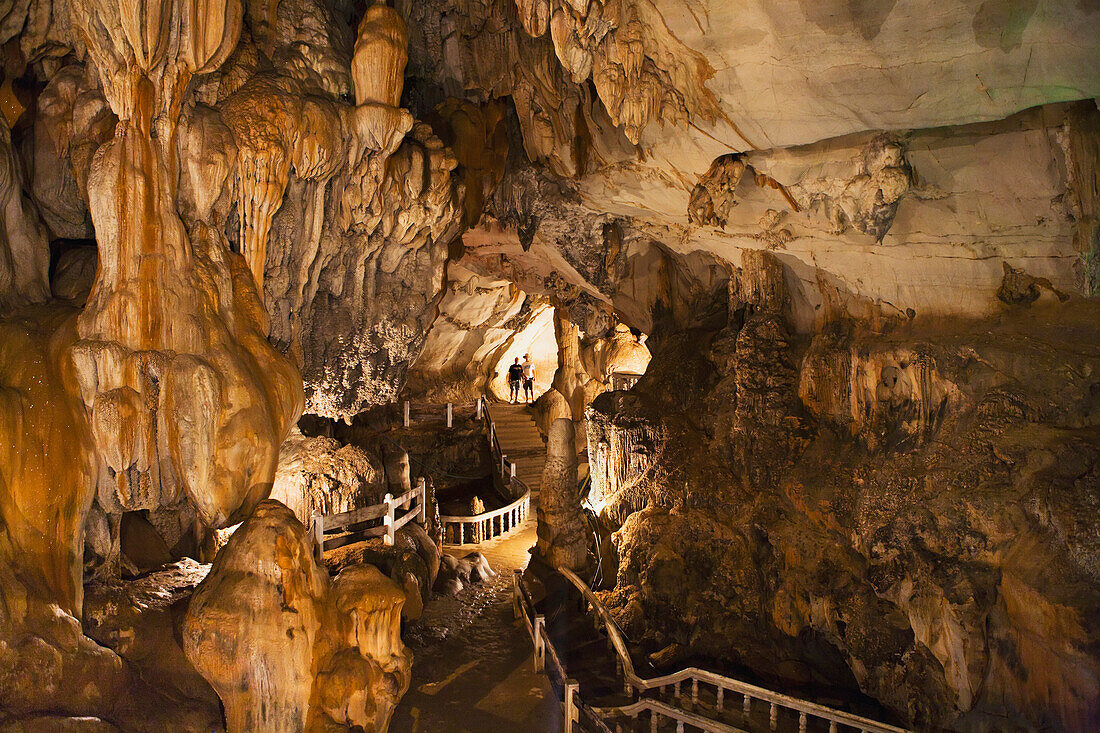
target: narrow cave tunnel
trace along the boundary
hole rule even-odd
[[[1091,3],[808,4],[791,0],[279,0],[17,0],[0,5],[0,732],[596,731],[1100,731],[1100,14]]]

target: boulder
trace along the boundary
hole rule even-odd
[[[410,657],[400,640],[400,614],[406,595],[375,568],[363,565],[345,569],[332,583],[313,557],[304,527],[287,507],[274,500],[262,501],[219,553],[208,576],[195,591],[184,624],[184,648],[191,662],[216,690],[225,707],[229,732],[258,730],[289,731],[363,728],[384,731],[394,705],[409,684]]]

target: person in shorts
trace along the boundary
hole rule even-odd
[[[533,363],[529,354],[525,354],[522,365],[522,371],[523,385],[526,401],[530,402],[534,400],[533,389],[535,372]]]
[[[523,375],[523,368],[518,357],[517,357],[512,365],[508,367],[507,375],[510,392],[510,402],[514,403],[518,401]]]

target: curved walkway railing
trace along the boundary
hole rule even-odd
[[[716,712],[721,713],[727,708],[729,694],[741,698],[741,714],[746,721],[751,719],[756,703],[768,705],[768,727],[773,731],[778,729],[781,711],[785,715],[783,723],[793,725],[796,714],[799,733],[805,733],[810,722],[827,723],[829,733],[836,733],[841,727],[868,733],[907,733],[904,729],[799,699],[702,669],[692,667],[651,679],[643,679],[636,674],[627,644],[616,622],[588,585],[573,572],[561,567],[558,571],[582,593],[596,622],[603,625],[611,648],[617,658],[616,665],[622,679],[624,695],[640,697],[635,703],[618,707],[588,707],[580,699],[579,687],[573,679],[563,686],[564,730],[570,731],[588,715],[601,721],[596,730],[608,730],[607,723],[636,718],[647,713],[652,731],[665,719],[675,723],[678,732],[688,726],[713,733],[729,733],[740,729],[706,714],[706,708],[699,706],[701,689],[713,688]],[[560,667],[560,658],[546,634],[544,618],[538,615],[517,570],[515,580],[515,607],[517,614],[522,612],[535,648],[536,669],[546,668],[547,658]],[[654,691],[663,695],[671,686],[674,700],[683,701],[689,684],[692,713],[644,694]],[[562,668],[556,672],[564,681],[566,671]],[[527,622],[528,613],[533,621]]]
[[[470,516],[440,515],[444,529],[443,543],[453,545],[474,544],[507,534],[520,525],[528,516],[530,504],[530,491],[526,490],[521,498],[506,506],[498,509]],[[518,484],[523,484],[519,479],[512,479]]]
[[[502,485],[511,487],[513,495],[522,491],[520,498],[501,508],[468,516],[441,515],[440,519],[443,526],[443,538],[445,544],[475,544],[505,535],[517,528],[527,518],[530,507],[530,488],[516,476],[516,463],[509,460],[501,447],[495,421],[494,422],[490,406],[480,397],[474,405],[477,417],[483,420],[487,426],[489,443],[495,470],[498,470]]]

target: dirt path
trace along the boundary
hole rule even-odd
[[[560,730],[560,710],[545,676],[534,672],[531,642],[521,621],[514,619],[511,600],[513,569],[525,567],[535,538],[535,513],[533,509],[526,523],[512,535],[483,544],[480,548],[498,574],[494,580],[466,587],[456,598],[436,596],[427,606],[423,617],[405,627],[405,643],[414,653],[413,676],[410,688],[396,710],[389,730],[395,733],[539,733]],[[462,556],[474,548],[447,548],[451,554]]]

